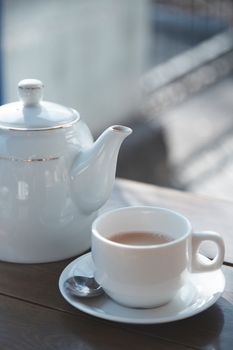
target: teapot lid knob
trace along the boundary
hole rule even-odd
[[[31,106],[38,105],[40,102],[42,98],[43,94],[43,89],[44,85],[43,84],[40,80],[34,79],[23,79],[25,80],[21,80],[18,84],[18,93],[20,100],[22,100],[24,106]]]

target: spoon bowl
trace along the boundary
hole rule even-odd
[[[64,282],[64,286],[67,291],[71,294],[78,297],[84,297],[88,298],[97,296],[103,294],[104,292],[102,288],[96,281],[93,277],[81,276],[77,276],[77,275],[69,278]]]

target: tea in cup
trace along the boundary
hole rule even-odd
[[[175,211],[157,207],[142,206],[138,207],[127,207],[108,212],[98,217],[94,222],[92,228],[92,256],[95,268],[95,278],[109,296],[117,302],[127,307],[146,308],[156,307],[169,302],[179,291],[182,286],[186,283],[189,273],[213,271],[220,268],[223,262],[224,254],[224,242],[220,235],[214,232],[194,232],[188,219]],[[217,248],[217,254],[212,261],[203,262],[198,253],[200,244],[206,240],[214,242]]]

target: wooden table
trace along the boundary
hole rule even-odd
[[[0,350],[29,350],[60,349],[64,350],[81,349],[141,349],[157,349],[161,350],[170,349],[233,349],[233,202],[223,201],[194,195],[125,180],[117,180],[112,197],[103,210],[122,206],[146,204],[151,205],[157,205],[176,209],[190,218],[195,229],[210,229],[220,231],[226,241],[226,259],[223,269],[226,279],[226,287],[222,296],[215,305],[200,314],[185,320],[159,325],[130,325],[111,322],[89,316],[71,307],[62,297],[58,289],[58,278],[63,269],[72,259],[56,263],[27,265],[0,262]],[[211,250],[207,248],[207,253],[211,255]]]

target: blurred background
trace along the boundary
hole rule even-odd
[[[77,109],[95,137],[107,126],[121,123],[133,127],[134,133],[125,142],[120,152],[117,175],[122,177],[233,200],[233,4],[233,0],[30,0],[0,0],[0,104],[17,100],[17,82],[25,78],[36,78],[42,80],[45,86],[45,99],[69,106]]]

